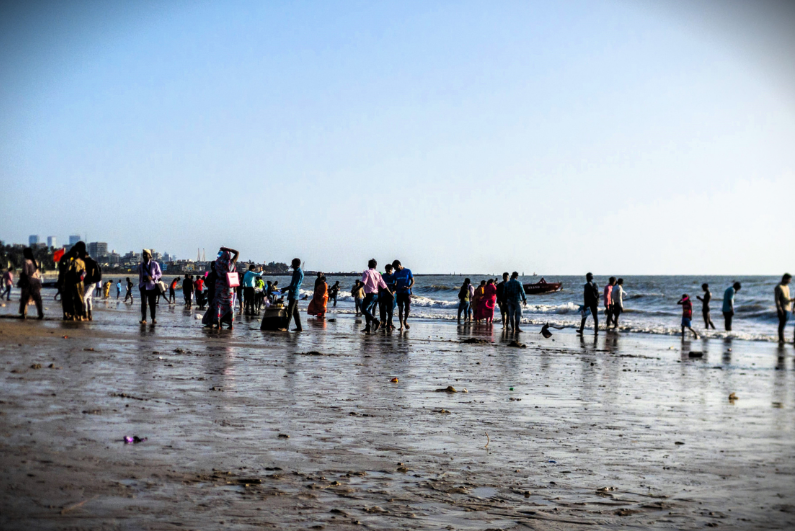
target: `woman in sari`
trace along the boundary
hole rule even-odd
[[[313,297],[308,306],[307,311],[308,315],[313,315],[323,319],[326,312],[328,297],[328,285],[326,281],[326,277],[321,273],[319,273],[315,283]]]
[[[489,279],[487,284],[483,288],[483,295],[479,301],[479,306],[477,310],[478,315],[485,320],[488,325],[493,324],[494,311],[496,304],[496,299],[497,289],[493,279]]]
[[[86,250],[85,242],[79,241],[61,259],[59,263],[59,275],[57,285],[60,291],[63,311],[63,319],[81,321],[85,316],[85,310],[83,300],[85,292],[83,282],[86,275],[86,269],[84,261],[80,258]]]
[[[214,294],[210,305],[202,320],[203,326],[221,328],[224,323],[228,324],[230,330],[233,329],[235,306],[235,293],[236,287],[230,286],[229,273],[236,273],[236,262],[239,256],[239,252],[225,247],[221,247],[214,265],[214,272],[216,277]]]
[[[474,314],[474,321],[477,322],[484,318],[480,311],[481,307],[480,302],[484,295],[484,291],[486,283],[484,279],[480,284],[475,290],[474,295],[471,302],[471,307]]]

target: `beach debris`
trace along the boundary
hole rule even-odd
[[[523,343],[513,340],[507,345],[508,347],[521,348],[527,348],[527,346]]]
[[[465,388],[460,392],[464,393],[468,393],[468,390]]]
[[[445,409],[440,409],[438,412],[438,413],[443,414],[450,414],[450,411]]]
[[[772,402],[772,406],[773,408],[777,408],[779,409],[783,408],[783,403],[779,402]]]
[[[125,436],[123,440],[125,444],[136,444],[141,443],[147,440],[149,438],[145,437],[142,438],[136,435],[132,436]]]
[[[531,492],[529,491],[525,491],[524,493],[524,497],[527,498],[529,498],[531,496]]]
[[[616,510],[614,514],[624,517],[625,516],[629,516],[637,513],[638,511],[633,510],[624,508]]]
[[[604,493],[618,490],[617,487],[611,486],[606,486],[608,487],[603,487],[596,490],[597,493]]]
[[[181,348],[177,348],[173,350],[174,353],[178,353],[178,354],[186,352]]]
[[[86,351],[90,351],[92,352],[96,350],[92,347],[88,347],[90,348],[85,348],[82,350]]]
[[[509,400],[512,401],[520,401],[523,399],[519,398],[510,397]]]
[[[737,394],[733,392],[728,396],[728,400],[731,402],[732,402],[738,399]]]
[[[487,432],[485,432],[485,434],[487,438],[487,442],[484,448],[488,448],[488,447],[490,443],[490,438]]]
[[[93,496],[93,497],[63,508],[61,512],[62,515],[75,509],[77,509],[81,507],[90,501],[94,500],[99,496],[97,495]]]
[[[510,391],[514,391],[514,387],[510,387],[509,390]]]
[[[35,370],[36,369],[41,369],[42,367],[43,366],[39,363],[34,363],[36,364],[32,364],[30,368]]]
[[[69,339],[69,336],[67,335],[62,336],[63,339]]]
[[[330,319],[325,320],[328,322],[336,322],[336,319],[334,318]]]
[[[396,377],[394,377],[389,381],[393,383],[398,383],[399,381],[400,380]]]
[[[703,356],[703,352],[699,351],[692,351],[688,353],[689,358],[702,358]]]
[[[555,464],[557,464],[557,461],[553,460],[548,460],[548,463]]]
[[[224,390],[222,387],[218,386],[214,386],[210,388],[209,387],[209,391],[214,391],[223,392]]]
[[[372,507],[366,507],[363,509],[364,511],[372,514],[373,513],[386,513],[387,511],[379,506],[374,506]]]
[[[443,392],[452,393],[456,393],[457,391],[454,387],[450,385],[445,388],[436,389],[436,392]]]
[[[401,465],[403,464],[401,462],[400,466],[398,466],[396,470],[399,472],[404,473],[406,473],[410,470],[406,467]]]
[[[278,438],[285,439],[287,439],[291,437],[287,434],[280,433],[279,435],[278,433]]]
[[[491,342],[485,339],[479,338],[468,338],[460,342],[467,344],[490,344]]]
[[[683,445],[686,443],[679,441],[675,441],[674,445]]]
[[[298,353],[299,355],[316,356],[322,356],[326,355],[318,351],[307,351],[309,352],[302,353]]]
[[[143,401],[147,399],[137,397],[124,393],[116,393],[112,392],[108,394],[111,397],[115,397],[131,399]]]
[[[549,325],[545,324],[542,328],[540,332],[540,333],[543,337],[549,339],[552,335],[552,334],[549,330]]]
[[[329,512],[333,514],[338,514],[344,516],[349,516],[349,513],[341,509],[335,509],[337,508],[329,510],[331,511]]]

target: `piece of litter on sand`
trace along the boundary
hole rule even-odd
[[[736,394],[733,391],[728,397],[729,400],[732,401],[737,399],[738,398]]]
[[[674,445],[683,445],[686,443],[679,441],[675,441]]]
[[[703,352],[697,351],[692,351],[687,355],[691,358],[702,358],[703,356]]]
[[[290,437],[289,435],[285,434],[278,434],[278,438],[282,438],[286,439]]]
[[[393,383],[398,383],[399,381],[400,380],[396,377],[395,377],[390,380]]]
[[[490,344],[491,342],[485,339],[479,338],[470,338],[463,340],[462,343],[471,344]]]
[[[135,436],[125,436],[124,439],[124,443],[127,444],[135,444],[143,442],[147,440],[147,437],[139,438],[141,437]]]
[[[508,347],[521,348],[526,348],[528,347],[524,344],[515,340],[512,340],[508,345]]]
[[[436,389],[436,392],[443,392],[452,393],[456,393],[457,391],[453,386],[449,386],[445,388]]]

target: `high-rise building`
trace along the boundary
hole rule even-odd
[[[55,248],[57,246],[57,242],[56,237],[52,236],[48,236],[47,239],[47,246],[51,248]]]
[[[75,244],[81,240],[81,239],[80,235],[70,235],[69,238],[69,245],[71,246]]]
[[[108,252],[108,246],[106,242],[90,242],[87,247],[88,253],[92,258],[96,259],[102,256],[107,256]]]
[[[30,235],[29,238],[29,245],[31,246],[35,245],[39,243],[39,236],[37,235]]]

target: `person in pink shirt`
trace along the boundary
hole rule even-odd
[[[610,277],[609,280],[604,289],[603,294],[607,323],[605,329],[608,329],[613,322],[612,301],[612,289],[616,282],[616,277]]]
[[[366,326],[363,332],[367,333],[376,332],[380,326],[380,323],[373,313],[378,301],[379,288],[385,290],[390,293],[393,293],[386,284],[382,278],[380,273],[376,270],[377,262],[375,259],[370,259],[368,263],[368,270],[364,271],[361,279],[365,295],[362,305],[362,311],[366,320]]]

